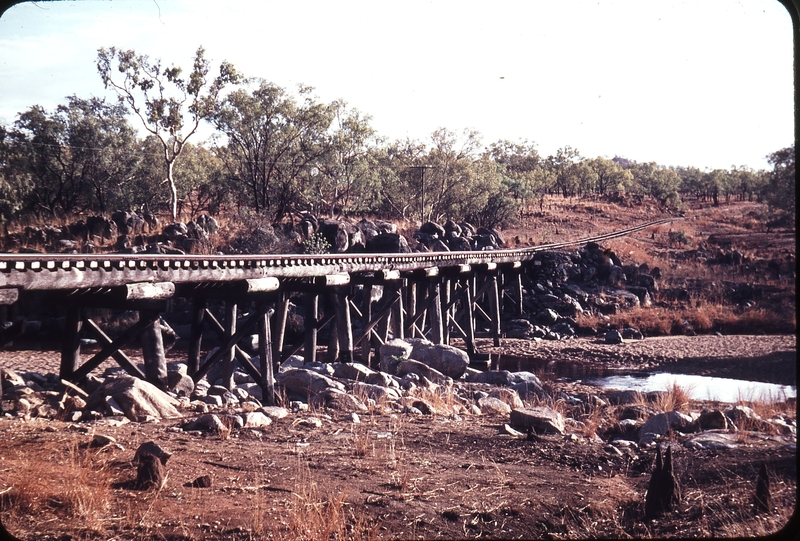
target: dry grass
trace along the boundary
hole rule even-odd
[[[725,334],[751,334],[761,332],[772,334],[796,334],[796,312],[785,310],[778,311],[761,308],[745,310],[718,303],[710,303],[699,301],[693,306],[689,305],[685,306],[638,308],[605,317],[596,315],[580,314],[576,318],[579,325],[591,327],[605,325],[617,328],[633,327],[639,330],[646,336],[691,335],[718,332]]]
[[[37,445],[32,452],[27,445],[25,453],[19,453],[12,445],[4,446],[2,453],[4,467],[0,500],[0,510],[5,516],[4,524],[12,531],[18,526],[27,526],[30,519],[40,523],[49,520],[57,520],[76,535],[94,532],[103,532],[110,520],[111,491],[112,473],[101,453],[94,449],[80,448],[76,439],[68,439],[57,444]]]
[[[653,404],[656,408],[666,412],[673,411],[689,410],[691,387],[685,387],[673,382],[664,392],[656,395]]]

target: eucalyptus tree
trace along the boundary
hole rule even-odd
[[[769,205],[774,210],[785,212],[794,224],[796,209],[796,163],[795,144],[791,146],[781,149],[769,155],[767,160],[774,167],[769,176],[769,184],[766,189]]]
[[[222,207],[232,202],[228,187],[224,181],[224,167],[223,160],[214,151],[202,146],[187,144],[178,161],[178,167],[175,175],[179,199],[179,211],[186,213],[192,219],[205,212],[213,214],[218,214]]]
[[[72,95],[51,114],[36,104],[19,115],[9,136],[15,149],[9,163],[15,179],[26,178],[27,188],[22,195],[22,208],[37,215],[45,214],[64,217],[74,212],[91,211],[106,212],[114,203],[119,187],[130,181],[138,158],[135,147],[136,139],[133,130],[126,120],[124,108],[97,98],[82,99]]]
[[[424,162],[429,168],[422,189],[422,198],[423,220],[438,220],[451,217],[463,217],[467,208],[476,202],[468,199],[476,195],[476,185],[480,185],[480,178],[473,164],[479,157],[478,152],[481,148],[480,134],[473,130],[463,130],[460,134],[441,128],[431,134],[431,145]]]
[[[408,220],[415,218],[423,219],[422,197],[426,171],[431,167],[426,163],[427,151],[425,144],[417,140],[407,138],[403,140],[396,140],[387,145],[379,162],[378,172],[382,189],[381,197],[375,209],[381,215],[387,218],[400,218]]]
[[[200,46],[196,51],[192,67],[187,77],[182,76],[183,70],[177,66],[163,67],[160,59],[152,60],[146,55],[141,55],[132,50],[121,50],[112,47],[98,49],[97,69],[106,88],[111,88],[118,96],[120,103],[124,103],[140,121],[145,130],[160,142],[166,183],[169,188],[170,211],[173,221],[177,219],[178,190],[175,179],[174,167],[189,138],[196,133],[202,121],[210,116],[225,86],[240,82],[240,77],[231,63],[225,62],[220,63],[219,73],[213,80],[209,79],[210,63],[205,57],[205,50]]]
[[[704,193],[703,185],[702,181],[703,173],[699,168],[690,166],[688,167],[676,167],[675,170],[680,179],[680,186],[679,191],[683,194],[690,194],[697,198],[701,197]]]
[[[680,197],[678,191],[681,184],[681,180],[675,170],[660,166],[655,162],[648,162],[646,163],[635,163],[630,168],[634,178],[632,189],[637,192],[643,195],[649,195],[663,205],[671,207],[677,207],[680,203]]]
[[[747,200],[752,202],[754,197],[760,196],[764,189],[768,183],[768,175],[763,171],[756,171],[747,166],[743,165],[738,167],[734,166],[731,168],[732,184],[733,190],[737,193],[740,200],[743,201]]]
[[[633,179],[633,174],[628,170],[621,167],[614,161],[603,157],[598,157],[593,159],[585,160],[585,165],[591,168],[595,175],[594,187],[596,192],[600,195],[625,193]]]
[[[537,196],[542,197],[547,187],[546,177],[542,174],[544,167],[544,161],[539,154],[535,143],[524,140],[517,142],[513,142],[506,140],[500,140],[488,146],[485,154],[499,166],[502,173],[506,178],[510,194],[514,199],[519,201],[521,206],[526,206],[531,199]]]
[[[30,175],[22,165],[20,142],[18,137],[13,131],[9,131],[6,126],[0,125],[0,219],[6,232],[8,223],[23,207],[23,203],[31,189],[32,185]]]
[[[348,108],[346,102],[338,101],[333,103],[334,118],[325,142],[326,150],[318,161],[312,176],[313,191],[308,194],[312,201],[319,202],[331,217],[341,213],[370,211],[375,203],[374,196],[380,180],[376,170],[378,163],[377,149],[380,142],[376,132],[370,125],[371,117],[363,114],[356,109]]]
[[[327,152],[326,135],[335,114],[334,106],[318,103],[311,87],[299,86],[298,93],[300,102],[277,85],[261,80],[252,92],[242,88],[235,90],[220,101],[210,118],[214,125],[225,138],[217,137],[217,146],[226,150],[220,154],[224,159],[227,173],[233,185],[246,192],[248,204],[255,210],[272,213],[276,222],[302,201],[305,185],[310,183],[313,175],[318,173],[318,163]]]
[[[555,189],[561,192],[564,197],[568,197],[575,194],[578,190],[580,182],[577,165],[582,159],[578,150],[568,145],[558,150],[556,155],[550,155],[546,160],[546,166],[552,174]]]

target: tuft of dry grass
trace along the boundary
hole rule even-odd
[[[690,398],[691,387],[685,387],[680,385],[676,382],[672,382],[665,392],[657,394],[654,403],[655,407],[663,411],[676,411],[687,410],[691,399]]]
[[[285,529],[279,532],[259,532],[263,535],[278,533],[277,539],[304,541],[313,541],[337,539],[349,539],[355,541],[370,541],[377,538],[377,526],[370,523],[364,516],[353,509],[347,499],[347,494],[341,491],[328,495],[321,495],[316,484],[312,479],[306,463],[299,467],[301,473],[300,488],[293,495],[289,510]]]
[[[3,449],[4,463],[9,467],[4,474],[0,510],[6,517],[6,528],[13,532],[16,526],[23,526],[30,520],[42,521],[46,517],[51,517],[75,532],[103,532],[110,518],[112,473],[103,457],[99,456],[96,451],[79,447],[76,440],[68,440],[59,445],[39,445],[32,452],[29,446],[24,454],[16,453],[13,448]]]

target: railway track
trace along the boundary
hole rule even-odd
[[[262,254],[246,255],[159,255],[96,254],[86,255],[62,254],[0,254],[0,289],[15,288],[26,290],[51,290],[111,287],[144,282],[170,282],[174,283],[223,282],[272,277],[277,278],[312,278],[348,274],[388,271],[411,271],[438,267],[442,268],[469,265],[497,265],[529,261],[539,252],[565,248],[590,242],[600,242],[628,235],[634,232],[683,219],[677,216],[653,221],[601,235],[519,249],[507,249],[487,251],[415,253],[409,254],[333,254],[313,255],[297,254],[275,255]]]

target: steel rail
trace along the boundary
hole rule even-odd
[[[529,261],[539,252],[560,249],[590,242],[599,242],[621,237],[651,227],[677,221],[681,217],[670,217],[600,235],[525,248],[478,251],[409,253],[403,254],[288,254],[212,255],[118,254],[0,254],[0,288],[20,288],[24,290],[49,290],[106,287],[111,287],[140,282],[171,282],[175,283],[222,282],[266,277],[289,278],[305,278],[389,270],[411,271],[435,267],[448,267],[511,263]]]

